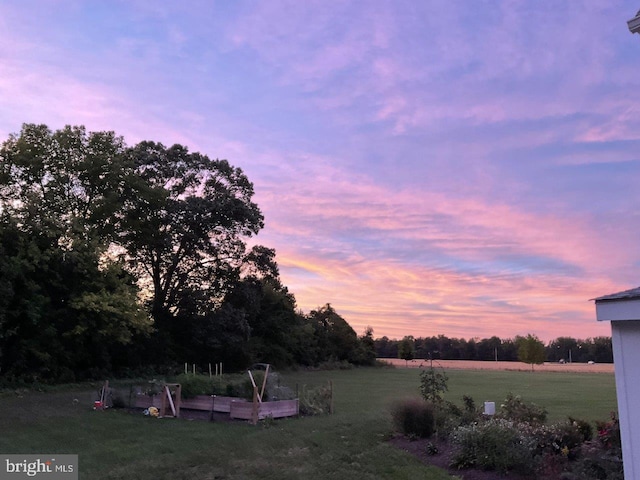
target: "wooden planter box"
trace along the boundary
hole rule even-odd
[[[213,400],[210,395],[200,395],[192,398],[181,399],[180,408],[204,411],[212,411],[212,405],[215,412],[229,413],[231,418],[249,420],[253,420],[254,404],[248,400],[235,397],[217,396]],[[297,399],[291,400],[283,400],[268,402],[257,403],[257,409],[258,419],[263,419],[268,417],[277,418],[296,416],[299,414],[299,403]],[[138,408],[161,407],[161,400],[160,395],[155,395],[151,397],[147,395],[137,395],[134,400],[133,406]]]
[[[257,403],[257,418],[260,420],[268,417],[277,418],[296,416],[299,414],[299,406],[297,398],[292,400],[285,400]],[[231,404],[230,417],[240,419],[249,420],[253,419],[254,404],[251,402],[234,402]]]
[[[213,405],[213,411],[216,412],[229,413],[231,410],[231,405],[234,403],[248,403],[248,401],[244,399],[235,397],[217,396],[213,399],[210,395],[200,395],[195,397],[186,399],[182,398],[181,408],[206,411],[211,411]]]

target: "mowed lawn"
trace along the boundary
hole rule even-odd
[[[418,394],[420,369],[356,369],[343,371],[296,372],[283,375],[284,383],[300,388],[334,382],[335,415],[265,422],[255,427],[241,422],[228,423],[149,418],[137,413],[114,410],[96,412],[91,409],[94,393],[85,391],[67,391],[52,393],[0,394],[0,453],[78,453],[80,461],[80,478],[105,479],[348,479],[448,479],[448,474],[427,466],[388,444],[392,430],[387,406],[395,399]],[[473,396],[479,405],[487,399],[499,405],[509,391],[548,408],[550,421],[565,419],[569,415],[587,420],[606,419],[616,407],[614,376],[608,374],[466,371],[450,370],[447,398],[460,404],[464,394]]]

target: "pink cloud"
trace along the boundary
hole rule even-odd
[[[283,276],[294,292],[301,308],[309,310],[328,300],[343,314],[357,331],[362,332],[366,326],[372,326],[378,336],[429,335],[443,334],[462,337],[499,335],[504,338],[532,332],[548,340],[563,334],[584,337],[608,334],[607,327],[596,323],[593,304],[587,301],[590,295],[605,291],[614,291],[617,286],[606,282],[597,284],[588,279],[579,280],[557,277],[505,275],[501,276],[471,275],[440,268],[428,268],[415,265],[395,265],[387,260],[355,259],[333,261],[319,255],[315,257],[306,252],[302,258],[286,249],[278,253]]]
[[[608,327],[596,323],[590,298],[629,287],[611,279],[609,275],[636,262],[634,234],[622,231],[617,235],[601,235],[601,227],[591,218],[565,214],[542,214],[478,197],[468,198],[441,193],[410,190],[393,191],[372,183],[365,175],[354,176],[329,164],[325,158],[306,155],[296,169],[278,168],[277,162],[264,161],[276,169],[277,184],[257,182],[258,201],[266,215],[266,227],[256,240],[276,248],[283,278],[298,300],[299,306],[307,311],[327,302],[332,303],[359,332],[371,324],[379,335],[395,336],[445,333],[454,336],[489,335],[510,336],[532,332],[546,339],[562,335],[587,336],[608,334]],[[537,257],[569,268],[540,269],[515,262],[510,267],[500,266],[500,260],[505,254],[516,258]],[[432,260],[406,260],[402,253],[429,251]],[[300,183],[299,178],[314,179]],[[455,266],[462,261],[466,267]]]

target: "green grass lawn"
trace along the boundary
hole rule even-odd
[[[388,406],[394,399],[418,394],[420,370],[404,369],[357,369],[346,371],[296,372],[283,375],[284,381],[293,387],[312,386],[333,380],[335,399],[335,415],[266,422],[255,427],[241,422],[223,423],[151,418],[116,410],[97,412],[91,410],[93,393],[84,391],[65,391],[52,393],[6,394],[0,395],[0,453],[79,453],[81,478],[102,479],[347,479],[449,479],[444,472],[426,466],[388,444],[391,431]],[[472,395],[480,405],[484,400],[495,400],[497,405],[511,392],[546,407],[551,421],[563,419],[568,415],[589,420],[607,419],[610,411],[616,409],[614,375],[598,374],[463,371],[448,371],[449,379],[448,399],[460,403],[463,394]]]

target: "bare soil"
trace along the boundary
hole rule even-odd
[[[531,365],[521,362],[497,361],[440,360],[434,360],[432,365],[447,369],[470,370],[492,370],[515,371],[529,371],[532,369]],[[549,372],[614,373],[614,364],[609,364],[565,363],[546,362],[540,365],[534,365],[534,371]],[[430,366],[430,360],[416,359],[406,362],[405,360],[394,358],[380,358],[379,360],[389,363],[397,367],[414,368],[425,368]]]
[[[532,477],[523,476],[512,472],[504,474],[493,471],[488,471],[472,469],[461,470],[450,466],[453,450],[451,446],[445,442],[438,441],[431,439],[423,439],[411,440],[401,435],[397,435],[391,441],[392,445],[413,455],[424,464],[434,466],[446,470],[448,473],[464,480],[531,480]],[[436,454],[428,454],[427,447],[430,443],[436,446],[438,451]]]

